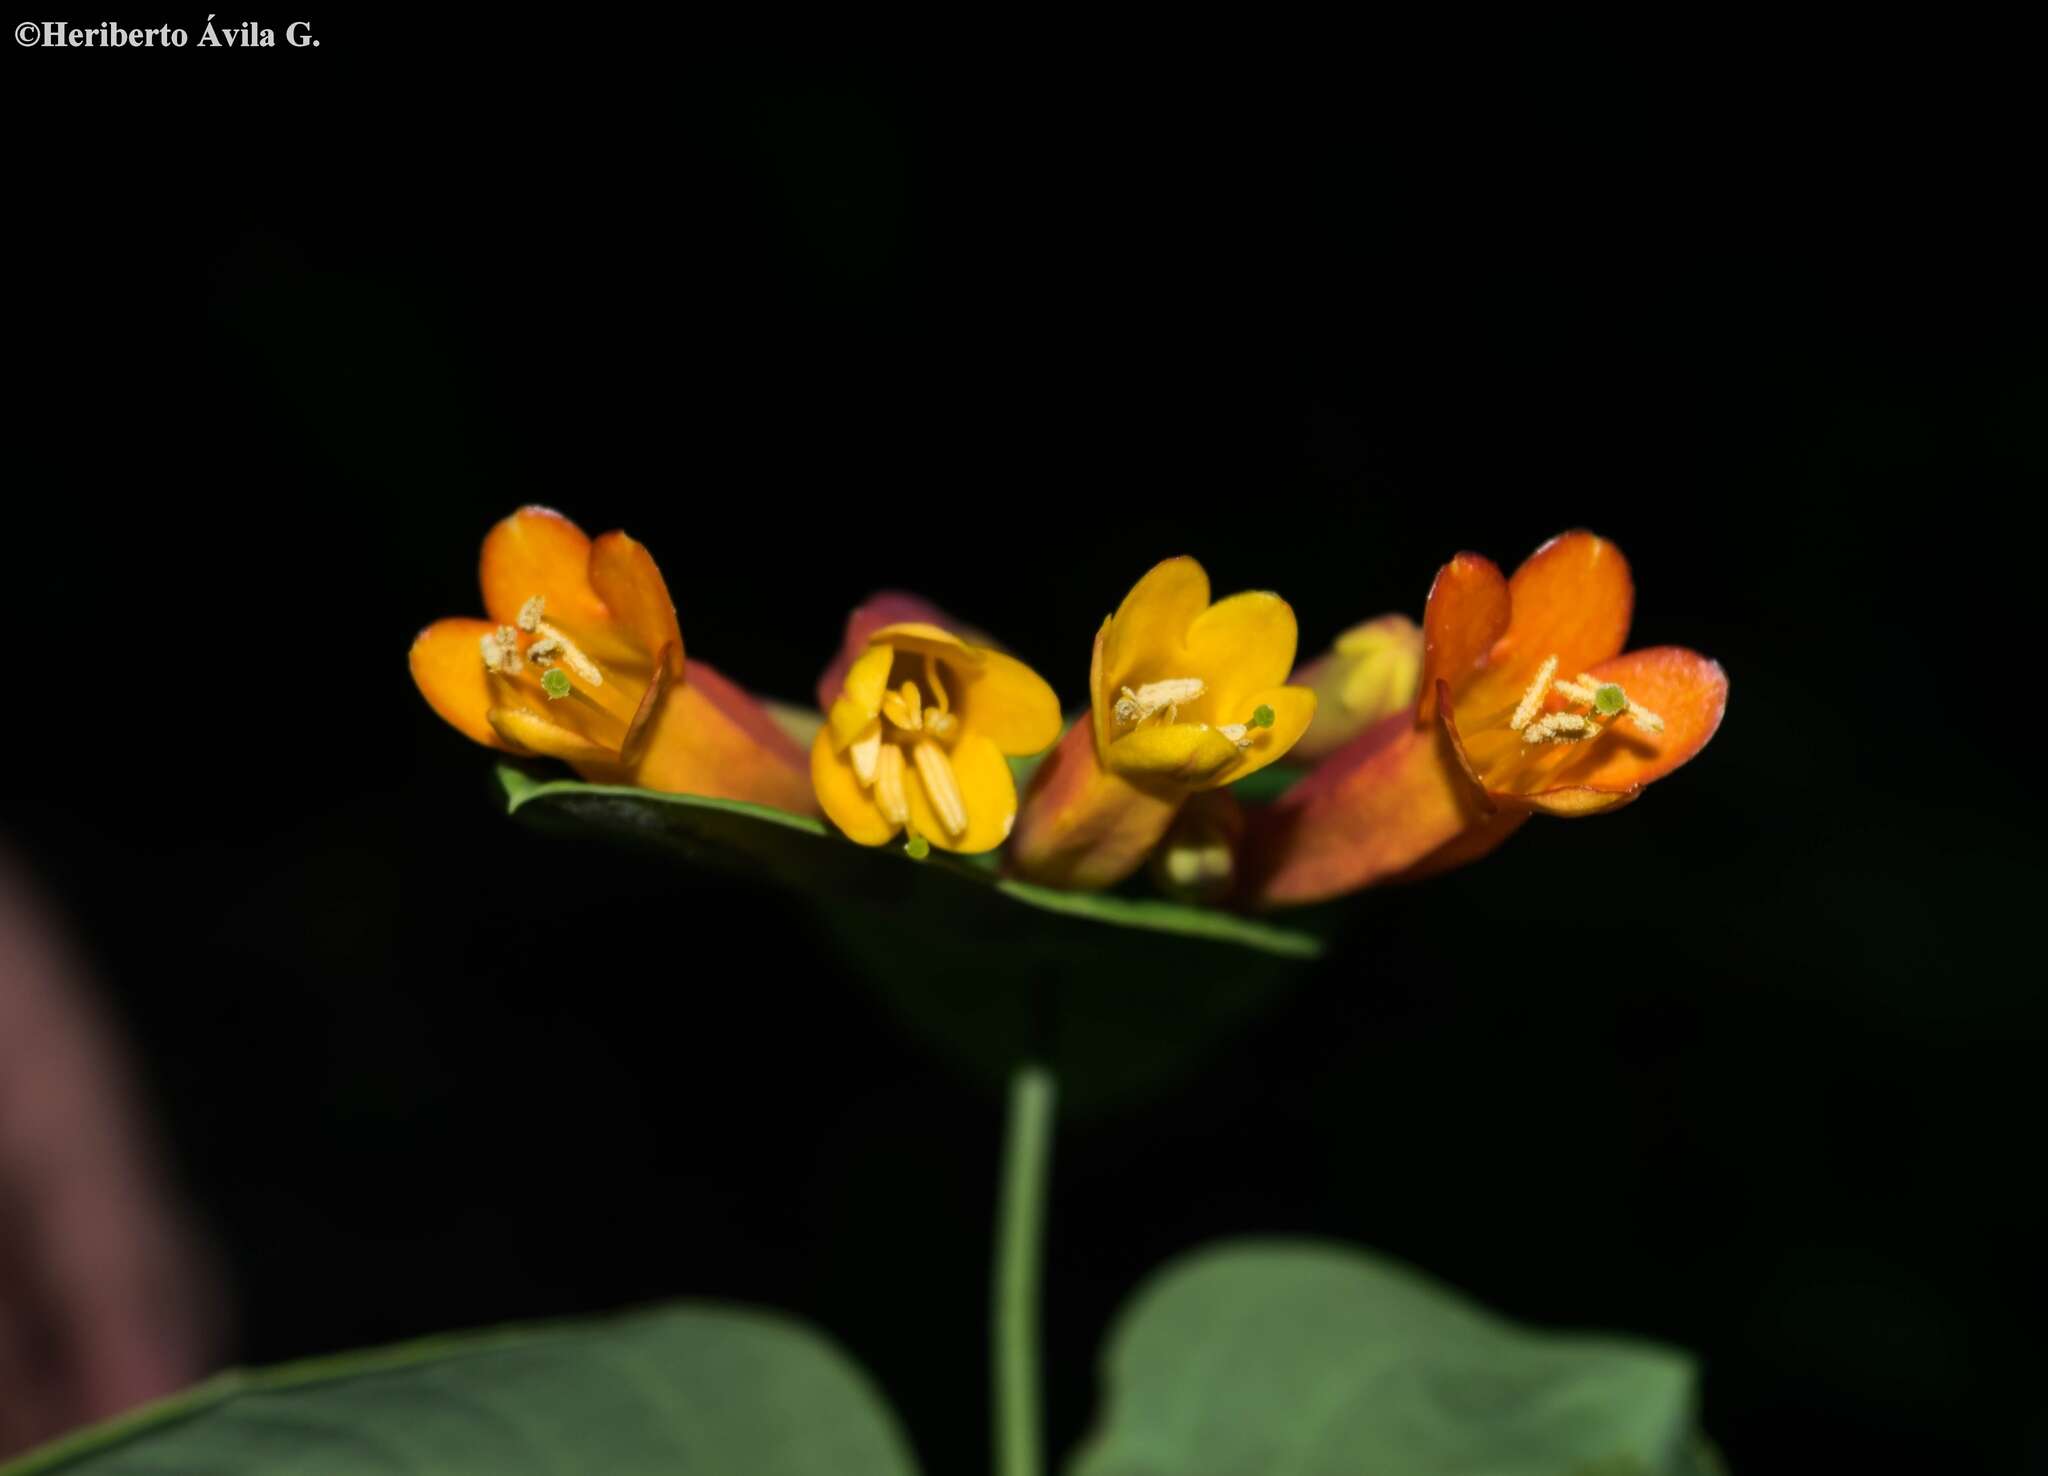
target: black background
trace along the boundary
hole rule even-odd
[[[420,624],[476,609],[475,548],[490,521],[527,500],[642,537],[667,570],[692,651],[762,692],[802,699],[860,596],[906,585],[997,634],[1077,702],[1093,627],[1152,560],[1193,552],[1223,589],[1277,587],[1298,609],[1305,650],[1384,608],[1417,613],[1436,564],[1466,546],[1510,564],[1560,528],[1590,525],[1622,544],[1638,575],[1636,644],[1687,643],[1728,667],[1731,712],[1713,746],[1639,805],[1588,824],[1534,823],[1493,860],[1433,884],[1359,897],[1349,942],[1309,983],[1162,1098],[1064,1126],[1054,1184],[1048,1339],[1054,1449],[1091,1417],[1094,1353],[1115,1305],[1164,1256],[1224,1232],[1302,1230],[1383,1247],[1523,1319],[1652,1334],[1699,1352],[1708,1426],[1737,1470],[2004,1470],[2048,1460],[2032,1290],[2043,1004],[2038,969],[2036,505],[2048,467],[2036,114],[1989,63],[2001,42],[1891,47],[1544,29],[1443,41],[1301,39],[1270,57],[960,33],[792,59],[613,17],[462,27],[314,15],[317,52],[8,53],[16,361],[32,384],[11,418],[9,835],[60,897],[126,1014],[188,1180],[236,1273],[240,1357],[261,1362],[425,1332],[687,1293],[767,1303],[814,1319],[875,1372],[934,1472],[982,1462],[984,1276],[999,1104],[910,1041],[841,965],[798,903],[512,826],[495,809],[485,757],[431,717],[402,659]]]

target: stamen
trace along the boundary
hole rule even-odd
[[[1665,726],[1664,720],[1658,715],[1629,700],[1625,709],[1628,716],[1647,731],[1653,733],[1661,733]]]
[[[919,776],[934,810],[949,834],[955,836],[963,834],[967,826],[967,815],[964,800],[951,764],[943,749],[927,739],[916,744],[913,752]]]
[[[1525,691],[1510,720],[1509,727],[1515,731],[1522,731],[1528,727],[1540,709],[1559,663],[1557,655],[1550,655],[1540,666],[1534,678]]]
[[[603,686],[604,678],[601,669],[559,628],[543,620],[536,619],[536,628],[544,639],[529,646],[528,657],[533,659],[535,648],[548,644],[548,657],[562,660],[577,677],[591,687]],[[538,602],[530,601],[529,606]]]
[[[951,741],[956,735],[959,729],[959,718],[950,712],[927,710],[924,715],[925,730],[933,736],[944,741]]]
[[[1574,742],[1598,736],[1604,729],[1587,717],[1577,714],[1560,712],[1551,714],[1527,726],[1522,735],[1525,742],[1532,745],[1544,742]]]
[[[1589,706],[1596,705],[1601,684],[1589,674],[1581,673],[1572,682],[1561,678],[1553,684],[1554,690],[1571,701]]]
[[[480,638],[481,659],[489,672],[511,676],[517,676],[524,668],[524,660],[519,650],[516,631],[511,626],[501,626]]]
[[[877,758],[873,796],[883,817],[893,826],[903,826],[909,818],[905,781],[906,768],[902,748],[894,743],[881,745]]]
[[[949,694],[940,676],[939,663],[936,657],[930,652],[926,652],[924,658],[924,667],[927,686],[931,689],[938,712],[942,714],[950,714]]]
[[[530,634],[537,630],[545,612],[545,601],[543,596],[537,595],[528,599],[522,606],[517,617],[518,629]]]
[[[920,731],[923,726],[920,697],[914,683],[906,679],[898,691],[885,693],[882,704],[883,712],[895,726],[906,731]]]
[[[1201,678],[1170,678],[1142,685],[1134,692],[1128,685],[1121,689],[1122,695],[1114,705],[1114,713],[1121,724],[1136,725],[1163,711],[1169,724],[1177,718],[1179,705],[1197,700],[1207,690]]]
[[[859,783],[864,787],[872,787],[876,781],[877,764],[882,743],[881,727],[878,723],[866,737],[855,740],[847,749]]]

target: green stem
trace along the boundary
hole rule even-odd
[[[1043,1066],[1025,1063],[1012,1075],[997,1224],[992,1300],[993,1379],[995,1415],[994,1450],[996,1476],[1043,1476],[1039,1341],[1039,1282],[1042,1263],[1046,1189],[1049,1176],[1055,1091],[1053,1075]]]

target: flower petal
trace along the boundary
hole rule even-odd
[[[1247,899],[1263,907],[1317,902],[1395,877],[1490,818],[1485,796],[1469,780],[1441,724],[1418,728],[1405,713],[1396,713],[1366,732],[1264,810],[1253,810],[1244,852]]]
[[[1189,629],[1209,605],[1210,587],[1207,573],[1193,557],[1180,556],[1157,563],[1128,592],[1108,626],[1102,654],[1101,680],[1091,695],[1098,711],[1114,701],[1119,687],[1133,682],[1134,673],[1143,668],[1150,679],[1193,674],[1181,669],[1186,660],[1186,640]]]
[[[1200,676],[1209,684],[1207,717],[1215,723],[1244,722],[1248,694],[1285,684],[1294,666],[1298,637],[1296,618],[1291,606],[1275,593],[1256,591],[1235,594],[1204,609],[1186,631],[1186,671],[1178,674]]]
[[[904,786],[913,829],[935,847],[963,854],[976,854],[996,849],[1010,834],[1018,811],[1014,778],[1006,760],[996,745],[975,732],[964,733],[946,752],[962,796],[967,818],[966,830],[958,836],[948,835],[931,802],[922,780],[913,769]]]
[[[1242,757],[1237,745],[1213,727],[1192,723],[1173,723],[1135,729],[1111,744],[1106,757],[1110,769],[1129,778],[1143,780],[1166,780],[1195,785],[1218,779]]]
[[[1525,682],[1536,665],[1552,654],[1559,656],[1561,674],[1570,675],[1613,657],[1624,649],[1632,615],[1633,583],[1627,563],[1617,546],[1583,529],[1561,535],[1544,544],[1519,567],[1509,583],[1513,617],[1493,656],[1491,665],[1505,672],[1510,683]]]
[[[1004,754],[1027,756],[1041,752],[1058,739],[1064,722],[1058,699],[1051,686],[1031,668],[1008,654],[980,647],[978,665],[964,670],[956,667],[944,674],[962,679],[953,699],[966,729],[990,740]]]
[[[617,764],[618,756],[612,751],[594,743],[576,732],[552,722],[548,717],[523,707],[492,707],[486,717],[499,735],[521,750],[577,764],[599,765],[609,768]]]
[[[880,711],[895,656],[894,648],[886,644],[874,644],[849,668],[842,690],[833,697],[827,710],[827,729],[836,751],[842,751],[859,736]]]
[[[1468,680],[1509,627],[1511,613],[1509,584],[1496,565],[1476,553],[1461,552],[1440,569],[1430,589],[1424,617],[1424,652],[1416,716],[1417,724],[1427,724],[1436,717],[1438,682],[1446,682],[1455,690]]]
[[[410,650],[409,665],[417,687],[438,715],[473,741],[498,749],[516,749],[491,725],[486,714],[503,700],[493,689],[490,677],[483,664],[480,641],[497,627],[490,621],[465,618],[449,618],[437,621],[419,632]]]
[[[938,626],[917,622],[904,622],[881,627],[871,637],[872,642],[885,642],[897,649],[932,655],[963,665],[977,665],[981,658],[979,651],[948,630]]]
[[[1267,728],[1253,728],[1247,733],[1251,746],[1237,750],[1236,763],[1211,779],[1197,783],[1198,790],[1233,784],[1286,755],[1312,723],[1319,701],[1312,690],[1298,686],[1276,686],[1249,694],[1242,702],[1247,716],[1261,706],[1270,707],[1275,721]]]
[[[834,825],[859,845],[877,846],[889,842],[899,829],[883,817],[869,790],[861,786],[848,753],[834,750],[828,733],[821,731],[810,749],[810,775],[816,799]]]
[[[670,675],[681,676],[684,670],[685,648],[670,592],[652,556],[644,546],[623,531],[605,533],[591,545],[588,566],[588,582],[613,619],[650,658],[665,649],[670,650]]]
[[[608,623],[611,614],[590,584],[589,573],[591,541],[572,521],[552,509],[529,505],[498,522],[485,537],[480,564],[480,578],[486,612],[497,624],[514,624],[525,601],[538,594],[546,600],[548,618],[576,628],[579,634]]]
[[[1185,797],[1177,786],[1136,784],[1104,768],[1097,757],[1093,724],[1085,719],[1075,722],[1035,771],[1006,854],[1009,869],[1033,881],[1060,887],[1097,889],[1114,885],[1139,867],[1168,829]]]
[[[1663,719],[1663,731],[1651,734],[1626,716],[1616,720],[1602,736],[1581,744],[1557,746],[1551,762],[1517,770],[1505,794],[1552,814],[1581,815],[1612,807],[1634,797],[1644,787],[1686,763],[1714,736],[1725,712],[1728,683],[1720,664],[1682,647],[1656,647],[1633,652],[1591,666],[1592,676],[1621,685],[1630,699]]]

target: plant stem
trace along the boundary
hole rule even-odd
[[[1039,1283],[1042,1264],[1046,1190],[1050,1166],[1055,1089],[1053,1076],[1044,1066],[1028,1062],[1017,1069],[1011,1080],[997,1223],[991,1311],[994,1409],[994,1465],[997,1476],[1042,1476],[1043,1464],[1039,1342]]]

